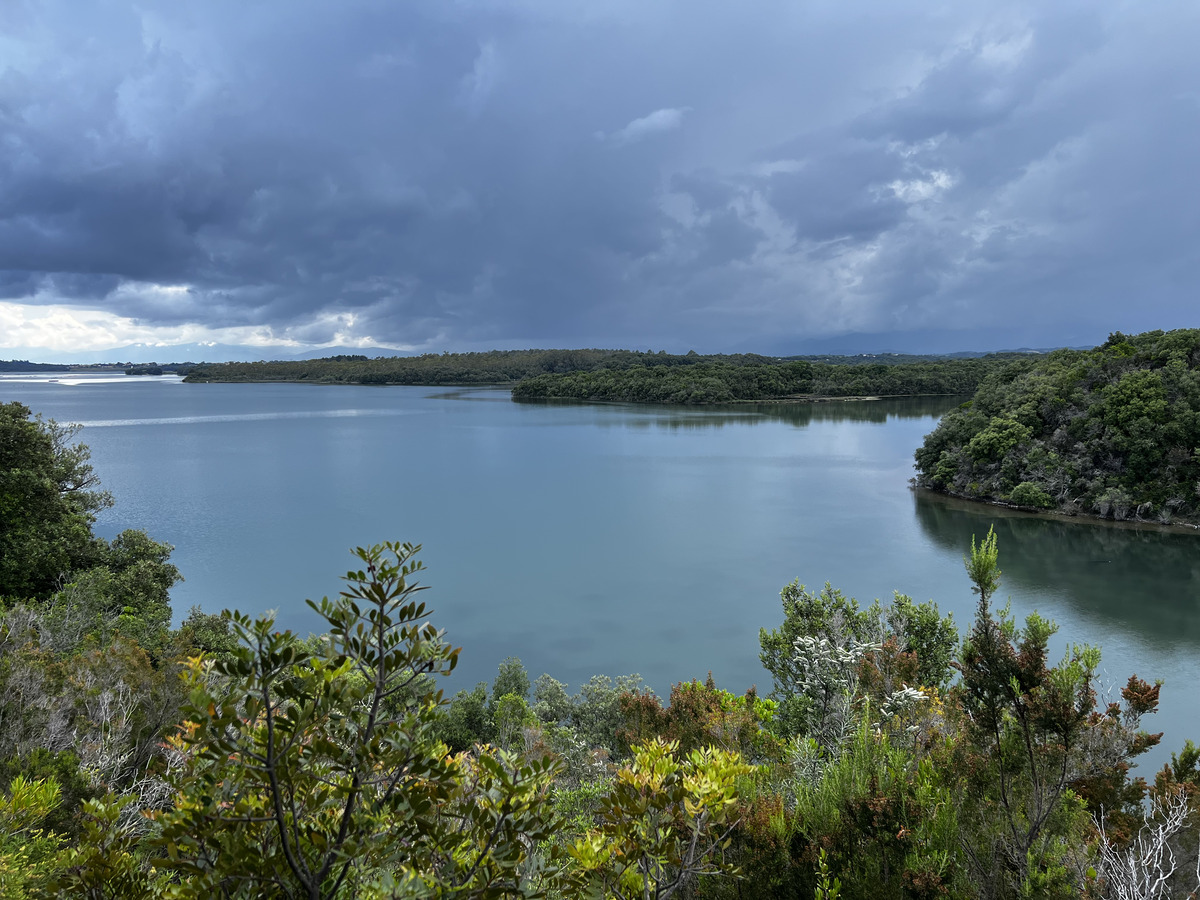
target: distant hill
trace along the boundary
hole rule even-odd
[[[800,360],[835,365],[901,365],[961,359],[978,359],[986,357],[1008,357],[1043,354],[1052,351],[1024,349],[999,351],[992,353],[972,351],[963,351],[939,354],[912,354],[891,352],[848,354],[821,354],[799,355],[780,358],[787,361]]]
[[[858,332],[826,337],[784,334],[755,342],[753,349],[760,353],[780,356],[841,357],[865,354],[895,354],[923,356],[987,355],[993,353],[1024,352],[1047,352],[1065,347],[1090,348],[1103,338],[1104,332],[1081,325],[1074,329],[1049,333],[1004,329],[981,332],[944,329],[880,332]]]
[[[59,364],[33,363],[23,360],[0,360],[0,372],[60,372],[69,370],[68,366]]]
[[[1200,510],[1200,329],[1125,335],[1118,332],[1092,351],[1061,350],[1042,356],[1015,360],[986,377],[970,402],[945,416],[916,453],[917,483],[933,490],[978,500],[1127,520],[1199,522]]]
[[[46,364],[61,365],[123,365],[180,363],[185,361],[206,362],[224,362],[311,359],[342,354],[360,354],[373,358],[379,356],[407,356],[406,352],[374,347],[364,348],[331,347],[294,349],[240,345],[189,343],[169,345],[136,344],[100,351],[73,352]],[[20,355],[26,356],[43,355],[21,350]]]
[[[624,350],[592,349],[535,349],[531,350],[500,350],[476,353],[449,353],[371,358],[362,352],[353,351],[307,360],[279,360],[263,362],[235,362],[197,366],[189,376],[188,381],[260,382],[279,381],[320,383],[441,385],[512,384],[535,375],[597,370],[615,370],[641,366],[689,366],[708,361],[720,360],[728,365],[758,365],[777,361],[771,358],[750,354],[730,356],[703,356],[693,353],[681,355]]]

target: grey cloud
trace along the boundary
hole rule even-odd
[[[322,342],[347,329],[382,343],[444,347],[558,342],[714,348],[782,337],[956,329],[970,346],[1005,335],[1080,342],[1066,333],[1179,326],[1192,318],[1199,202],[1190,153],[1200,137],[1200,107],[1186,94],[1197,77],[1197,21],[1180,8],[1102,11],[1085,4],[962,7],[937,17],[860,2],[817,10],[781,3],[734,9],[710,2],[566,7],[558,3],[238,3],[216,0],[200,6],[28,2],[5,8],[4,29],[22,49],[0,71],[0,298],[104,308],[153,324],[260,325],[295,340]]]
[[[808,157],[808,164],[795,173],[781,173],[770,176],[766,189],[775,208],[795,225],[798,238],[821,242],[840,239],[857,241],[872,240],[884,231],[897,225],[905,216],[907,207],[887,186],[904,176],[904,165],[886,147],[833,140],[816,155]]]
[[[490,41],[482,44],[469,74],[462,79],[462,91],[463,101],[472,114],[477,115],[481,110],[494,89],[500,74],[501,65],[495,43]]]

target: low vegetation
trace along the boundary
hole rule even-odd
[[[665,704],[636,677],[594,677],[574,694],[548,674],[533,680],[515,657],[502,662],[495,680],[445,698],[438,684],[458,663],[421,595],[419,546],[392,543],[359,549],[341,595],[312,604],[325,630],[306,638],[278,628],[272,615],[192,613],[172,629],[167,593],[178,577],[166,547],[135,531],[104,543],[91,533],[92,515],[107,502],[73,433],[11,404],[0,406],[0,502],[4,559],[0,621],[0,897],[613,898],[1181,898],[1196,888],[1200,751],[1188,743],[1151,785],[1130,774],[1135,759],[1159,740],[1141,725],[1157,708],[1160,687],[1131,676],[1115,702],[1097,700],[1098,649],[1074,646],[1055,664],[1048,653],[1054,625],[1034,614],[1021,625],[993,604],[1001,573],[994,534],[964,550],[978,605],[964,634],[933,605],[902,596],[864,608],[833,588],[784,587],[779,627],[760,632],[761,660],[774,681],[771,696],[729,693],[708,680],[677,684]]]

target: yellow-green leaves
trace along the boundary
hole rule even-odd
[[[577,887],[598,896],[667,898],[688,878],[700,874],[732,874],[735,870],[723,860],[735,805],[737,779],[754,769],[733,752],[712,748],[697,750],[680,760],[676,743],[656,739],[633,748],[633,760],[617,772],[608,794],[601,800],[600,826],[581,837],[569,851],[576,865]]]
[[[47,865],[60,843],[57,837],[45,834],[36,827],[58,804],[60,799],[60,787],[54,779],[31,780],[19,775],[10,782],[7,796],[0,797],[0,900],[16,900],[27,896],[27,889],[37,883],[46,873]]]
[[[964,561],[970,578],[974,586],[972,591],[980,595],[981,603],[986,603],[999,587],[1001,571],[998,566],[998,553],[997,538],[993,527],[989,527],[988,534],[977,548],[974,536],[972,536],[970,557]]]

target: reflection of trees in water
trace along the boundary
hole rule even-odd
[[[972,535],[981,538],[992,525],[998,535],[1004,581],[1012,588],[1033,593],[1052,592],[1069,600],[1084,612],[1108,617],[1159,642],[1176,643],[1200,639],[1200,536],[1042,517],[916,492],[916,516],[925,533],[943,547],[963,555],[968,551]]]
[[[804,427],[814,422],[858,422],[882,424],[891,419],[916,419],[938,417],[962,403],[963,397],[932,396],[843,401],[839,400],[808,402],[769,402],[687,407],[656,405],[606,404],[614,408],[614,415],[601,420],[597,424],[632,428],[703,429],[721,427],[732,424],[745,425],[782,421],[797,427]],[[574,401],[546,401],[555,405],[592,406],[596,404]]]
[[[476,402],[492,402],[507,403],[512,402],[511,389],[507,387],[473,387],[457,388],[428,394],[426,399],[441,400],[456,400]]]

